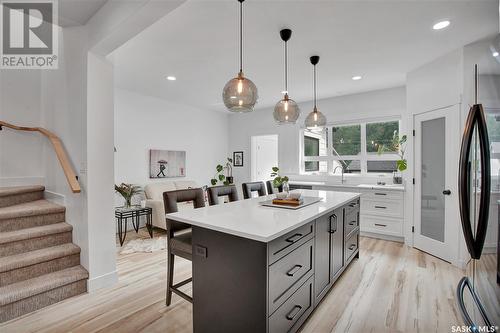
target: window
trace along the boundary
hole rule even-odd
[[[304,152],[304,172],[320,172],[324,173],[328,172],[328,163],[325,161],[320,161],[319,158],[327,156],[327,131],[328,130],[324,129],[320,131],[314,131],[304,130],[303,142]]]
[[[397,168],[396,161],[392,160],[384,160],[372,161],[368,160],[367,163],[367,172],[370,173],[391,173],[397,170]]]
[[[341,126],[332,128],[332,139],[334,155],[338,155],[342,156],[347,155],[357,155],[361,153],[361,125],[353,125],[351,126]]]
[[[391,173],[396,170],[396,162],[399,158],[393,143],[394,135],[399,133],[399,120],[369,122],[332,126],[317,131],[303,130],[303,162],[301,170],[305,173],[334,174],[339,175],[343,172],[349,174]]]
[[[377,153],[381,145],[385,146],[384,152],[397,152],[392,145],[394,134],[399,132],[399,121],[394,121],[392,122],[388,122],[370,123],[366,124],[366,136],[367,142],[366,149],[368,153]]]

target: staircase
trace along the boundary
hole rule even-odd
[[[0,188],[0,323],[55,303],[67,298],[86,292],[88,273],[80,264],[80,248],[72,243],[72,226],[65,222],[65,207],[44,200],[44,186],[29,186],[27,187],[18,187]]]

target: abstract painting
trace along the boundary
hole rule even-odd
[[[185,177],[186,151],[180,151],[155,150],[151,149],[150,152],[150,178],[166,178],[181,177]]]

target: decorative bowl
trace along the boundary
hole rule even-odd
[[[287,198],[287,194],[285,193],[277,193],[276,196],[277,199],[285,199]]]

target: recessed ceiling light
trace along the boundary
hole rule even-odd
[[[171,81],[175,81],[176,79],[176,77],[174,76],[167,76],[167,80]]]
[[[438,22],[437,23],[433,25],[433,29],[436,30],[440,30],[445,28],[449,26],[450,25],[450,21],[446,20]]]
[[[353,76],[352,79],[353,80],[357,81],[355,80],[361,80],[362,78],[362,76]]]
[[[492,55],[494,56],[492,57],[498,57],[499,56],[499,52],[495,51],[495,53],[494,51]]]

